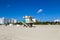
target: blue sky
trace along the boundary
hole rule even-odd
[[[60,19],[60,0],[0,0],[0,17],[13,18],[15,18],[21,21],[23,18],[22,17],[26,15],[29,16],[33,16],[33,17],[42,21],[51,21],[56,19]],[[40,11],[40,12],[39,13],[39,11]]]

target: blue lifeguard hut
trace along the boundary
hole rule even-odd
[[[22,23],[23,23],[24,27],[32,27],[33,21],[31,16],[24,16],[23,19],[24,19]]]

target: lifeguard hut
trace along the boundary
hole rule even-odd
[[[24,16],[23,19],[24,19],[22,23],[24,24],[24,27],[32,27],[33,21],[31,16]]]

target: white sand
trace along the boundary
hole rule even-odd
[[[17,26],[19,27],[15,26],[6,26],[2,25],[1,27],[0,25],[0,40],[60,40],[60,25],[37,25],[39,26],[35,25],[37,27],[29,28],[30,27],[25,28],[22,26]]]

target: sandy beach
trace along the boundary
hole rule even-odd
[[[33,25],[36,26],[31,28],[27,27],[28,28],[24,27],[23,26],[23,25],[18,26],[14,25],[15,26],[9,26],[1,25],[0,28],[0,40],[60,40],[60,25]]]

